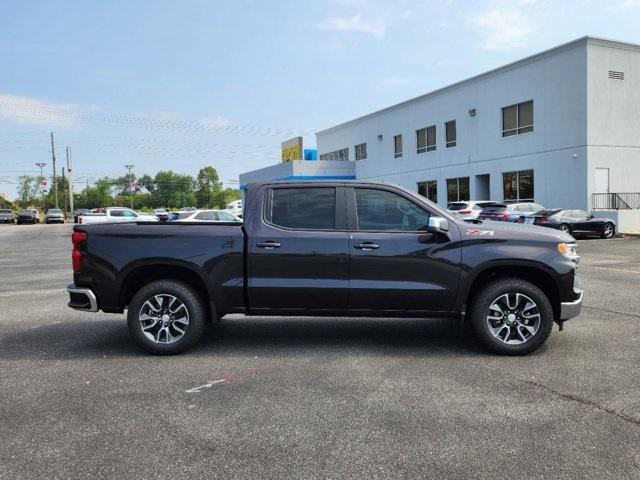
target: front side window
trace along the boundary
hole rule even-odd
[[[231,214],[224,212],[216,212],[216,219],[220,221],[231,222],[235,222],[236,218]]]
[[[534,174],[533,170],[522,170],[524,171],[509,172],[503,173],[503,200],[508,203],[521,202],[532,202],[534,199]]]
[[[366,143],[361,143],[363,144],[355,145],[355,160],[363,160],[367,158],[367,154]]]
[[[438,200],[437,187],[437,180],[432,180],[424,182],[418,182],[418,193],[436,204]]]
[[[380,190],[355,188],[358,230],[373,231],[395,231],[399,232],[424,230],[429,222],[429,213],[406,198],[391,192]]]
[[[423,128],[416,131],[417,153],[422,153],[436,150],[436,129],[435,125],[429,127]]]
[[[502,108],[502,136],[505,137],[533,132],[533,100]]]
[[[470,199],[469,186],[469,177],[462,177],[456,178],[447,179],[447,202],[467,201]]]
[[[266,213],[266,221],[277,226],[294,229],[317,230],[330,230],[335,228],[335,189],[323,187],[317,188],[277,188],[269,190]]]
[[[402,135],[398,135],[394,136],[394,158],[398,158],[402,157],[403,152],[402,141]]]
[[[446,148],[455,147],[457,142],[456,124],[455,119],[451,121],[445,123]]]
[[[133,217],[137,217],[137,215],[135,212],[128,210],[123,211],[123,217],[129,217],[129,218]]]

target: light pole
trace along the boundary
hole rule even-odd
[[[135,165],[131,164],[126,164],[124,167],[128,169],[129,185],[130,195],[131,205],[131,209],[133,209],[133,191],[131,188],[131,184],[133,179],[132,174],[131,172]]]
[[[43,171],[43,169],[47,164],[43,162],[36,162],[35,165],[40,168],[41,172],[39,184],[40,186],[42,197],[43,207],[42,205],[43,210],[43,214],[45,209],[45,202],[44,189],[42,185],[42,181],[44,180]]]

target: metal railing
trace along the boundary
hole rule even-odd
[[[592,193],[592,210],[617,210],[640,209],[640,192],[633,192],[631,193]]]

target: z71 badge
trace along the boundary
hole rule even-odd
[[[472,229],[468,229],[467,232],[468,235],[477,236],[492,236],[494,235],[494,231],[488,230]]]

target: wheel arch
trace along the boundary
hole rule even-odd
[[[482,286],[491,281],[500,278],[515,277],[530,282],[542,290],[549,300],[552,306],[554,314],[554,318],[559,318],[561,305],[560,290],[560,286],[552,273],[541,264],[528,263],[512,263],[490,264],[486,265],[477,272],[474,276],[467,279],[466,286],[462,293],[463,294],[462,303],[467,311],[476,294]]]
[[[181,281],[192,287],[201,295],[203,300],[209,311],[209,315],[212,319],[216,313],[212,296],[207,287],[207,282],[197,270],[188,264],[167,259],[164,259],[134,264],[125,269],[120,280],[119,299],[119,306],[123,308],[127,307],[133,296],[144,286],[154,281],[161,280],[176,280]]]

